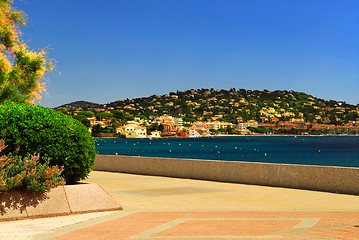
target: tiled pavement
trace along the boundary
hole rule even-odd
[[[136,175],[95,171],[91,173],[88,181],[97,183],[110,193],[124,208],[122,212],[117,212],[35,236],[33,239],[125,239],[172,239],[196,239],[200,240],[209,239],[359,239],[359,196],[280,188],[184,179]]]
[[[139,212],[86,228],[60,236],[54,239],[134,239],[140,240],[153,239],[259,239],[359,239],[359,227],[354,223],[359,223],[359,217],[358,213],[348,212],[306,212],[290,211],[286,212],[268,211],[232,211],[224,212],[220,211],[190,212],[185,211],[181,212]]]

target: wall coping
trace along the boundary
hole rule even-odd
[[[42,194],[21,190],[13,190],[6,192],[0,194],[0,221],[4,221],[35,218],[59,216],[84,213],[122,210],[122,208],[100,185],[93,183],[81,183],[77,184],[61,186],[50,190],[50,191]]]

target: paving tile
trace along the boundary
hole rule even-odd
[[[359,239],[359,226],[352,226],[354,227],[338,228],[325,230],[319,231],[311,232],[308,234],[316,235],[333,238],[338,239],[352,240],[356,240]]]
[[[100,211],[113,210],[119,210],[123,208],[104,190],[97,184],[91,183],[93,184],[82,184],[80,188],[75,185],[69,185],[65,187],[65,190],[71,211],[71,212],[75,213],[80,212]],[[82,193],[86,192],[86,194]]]
[[[38,202],[42,204],[36,204],[38,205],[31,204],[28,206],[26,206],[26,210],[28,214],[28,217],[33,217],[42,216],[40,217],[49,216],[55,216],[59,215],[70,214],[70,209],[68,204],[66,200],[66,196],[65,194],[64,187],[61,186],[50,190],[51,191],[43,195],[43,199]],[[33,196],[32,195],[28,197],[29,201],[33,200]]]
[[[335,220],[336,215],[338,218],[354,215],[350,212],[305,212],[257,211],[228,211],[224,212],[218,211],[178,212],[162,212],[153,211],[149,212],[139,212],[90,227],[83,229],[54,238],[58,240],[75,239],[160,239],[220,239],[254,239],[259,237],[261,239],[292,239],[301,238],[308,239],[308,233],[315,239],[320,236],[327,237],[343,237],[359,236],[359,228],[352,227],[340,230],[334,229],[335,225],[330,224],[330,219]],[[326,230],[318,230],[316,224],[324,219],[329,225],[325,228],[334,228]],[[351,217],[347,217],[347,221],[351,221]]]
[[[196,236],[200,237],[207,236],[217,236],[221,237],[230,236],[257,236],[268,235],[275,231],[285,230],[290,229],[296,225],[301,221],[299,220],[278,220],[274,219],[270,220],[224,220],[226,219],[210,220],[203,219],[201,220],[187,220],[182,223],[153,235],[154,236]]]

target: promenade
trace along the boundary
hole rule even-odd
[[[185,239],[322,239],[359,239],[359,196],[292,189],[185,179],[94,171],[86,182],[96,183],[103,187],[117,201],[124,207],[123,211],[115,212],[95,213],[52,218],[5,222],[0,223],[0,239],[55,239],[59,240],[72,239]],[[41,229],[42,223],[49,227]]]

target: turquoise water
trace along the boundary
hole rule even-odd
[[[99,154],[158,157],[196,159],[255,162],[276,163],[311,165],[337,166],[354,167],[359,167],[359,136],[300,136],[296,137],[292,136],[238,136],[234,137],[193,138],[167,138],[155,140],[145,139],[118,139],[100,138],[96,139],[96,148]]]

